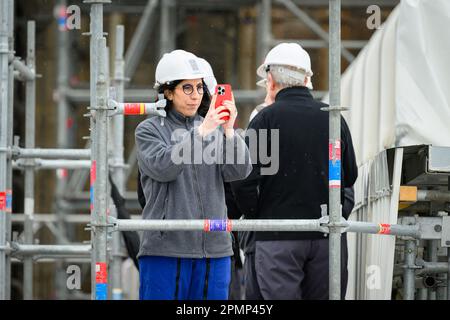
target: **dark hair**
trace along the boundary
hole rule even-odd
[[[198,109],[197,112],[200,116],[205,117],[210,105],[211,99],[208,89],[204,81],[202,79],[202,81],[204,88],[204,93],[202,99],[202,100]],[[168,90],[173,91],[177,85],[183,81],[184,80],[176,80],[164,84],[159,87],[158,92],[159,94],[163,94],[165,90]],[[166,113],[167,112],[173,107],[173,102],[167,99],[167,103],[165,109]]]

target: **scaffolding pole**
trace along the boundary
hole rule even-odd
[[[8,140],[7,138],[8,130],[8,95],[9,89],[8,85],[9,81],[9,72],[8,59],[9,51],[8,32],[9,28],[8,23],[8,5],[7,1],[0,1],[0,148],[6,149]],[[7,153],[0,151],[0,247],[6,247],[6,230],[7,226],[6,219],[6,204],[7,170]],[[6,282],[6,253],[4,250],[0,250],[0,299],[5,299],[7,295]]]
[[[34,180],[34,168],[28,166],[25,170],[24,206],[25,220],[25,244],[33,244],[33,222],[35,205],[34,192],[35,181]],[[25,148],[35,148],[35,106],[36,88],[35,79],[26,81],[26,91],[25,138]],[[35,68],[35,21],[29,21],[27,27],[27,66],[34,71]],[[31,258],[26,258],[24,261],[24,273],[23,277],[24,281],[24,300],[33,300],[33,262]],[[29,161],[33,161],[31,158]]]
[[[6,172],[7,178],[6,185],[7,209],[8,213],[5,218],[6,230],[6,241],[7,243],[11,241],[11,233],[12,227],[11,223],[12,203],[12,191],[13,181],[12,160],[9,156],[7,160],[7,165]],[[11,63],[9,66],[9,77],[8,82],[9,86],[8,99],[8,125],[7,146],[13,146],[13,141],[14,107],[14,67]],[[14,52],[14,0],[8,0],[7,2],[9,6],[8,11],[8,29],[9,47],[11,52]],[[10,300],[11,290],[11,260],[10,256],[6,256],[6,264],[5,268],[6,278],[6,299]]]
[[[57,35],[57,84],[57,147],[62,149],[71,147],[70,138],[71,134],[69,126],[70,110],[66,92],[69,82],[69,54],[69,33],[66,27],[66,18],[67,0],[58,0],[57,4],[58,12],[58,27],[56,31]],[[67,227],[64,221],[64,217],[66,213],[62,204],[67,187],[68,179],[68,174],[56,174],[56,183],[55,196],[53,202],[53,210],[56,214],[57,218],[57,225],[60,232],[56,236],[56,243],[61,245],[66,243],[69,236],[67,232]],[[58,298],[64,300],[67,294],[66,281],[67,275],[63,267],[62,260],[56,264],[55,278],[56,294]],[[38,160],[36,169],[56,169],[62,171],[69,169],[75,169],[77,168],[69,165],[75,163],[67,160]],[[57,161],[60,161],[66,165],[58,167]],[[88,167],[91,167],[89,162]]]
[[[107,58],[106,39],[102,37],[98,43],[98,76],[96,90],[96,100],[92,133],[94,137],[93,141],[92,168],[91,179],[94,189],[94,210],[92,213],[93,244],[93,266],[95,266],[95,284],[94,299],[99,300],[106,300],[108,297],[108,280],[107,271],[108,267],[107,256],[107,230],[106,223],[108,206],[107,201],[108,156],[107,151],[107,132],[108,126],[107,93],[108,89],[107,86],[106,71]]]
[[[414,300],[415,286],[415,271],[416,267],[415,263],[416,253],[416,240],[407,240],[405,250],[405,261],[403,281],[404,290],[403,294],[404,296],[404,300]]]
[[[174,0],[165,0],[160,2],[160,31],[161,29],[160,36],[160,57],[162,57],[164,53],[168,53],[175,49],[175,40],[176,32],[174,24],[175,20],[173,15],[174,9]]]
[[[272,0],[262,0],[259,4],[259,10],[260,14],[258,16],[258,33],[259,35],[257,39],[256,65],[255,68],[257,68],[262,62],[269,51],[271,46],[272,36],[271,24],[272,16],[272,10],[271,12],[272,4]]]
[[[332,37],[331,30],[331,23],[330,26],[330,35],[328,35],[326,31],[315,21],[306,13],[302,10],[291,0],[276,0],[282,4],[315,33],[325,41],[327,42],[331,48],[333,46],[331,38]],[[342,50],[342,55],[350,64],[354,59],[353,54],[345,48],[341,47],[341,42],[338,43],[340,49],[339,56],[340,58]],[[339,1],[339,22],[340,24],[341,11],[340,0],[330,0],[330,19],[333,17],[331,12],[333,6],[334,11],[338,9],[338,3],[332,3]]]
[[[111,2],[107,0],[86,0],[83,2],[91,5],[90,18],[90,91],[89,95],[91,108],[98,108],[98,102],[97,90],[100,58],[99,55],[104,53],[99,50],[100,39],[104,37],[103,30],[103,4]],[[91,273],[92,284],[91,289],[91,295],[92,299],[107,299],[107,294],[106,272],[106,248],[104,253],[98,246],[102,240],[101,228],[97,230],[94,226],[91,232],[91,238],[93,242]],[[106,127],[104,132],[100,132],[96,122],[98,115],[97,109],[93,113],[91,109],[90,127],[91,145],[91,203],[91,220],[94,225],[99,218],[99,212],[101,205],[97,199],[100,196],[98,183],[95,181],[96,175],[98,156],[97,154],[99,145],[98,134],[104,134],[107,129]],[[97,262],[102,262],[97,268]],[[106,197],[106,188],[103,193]],[[96,292],[98,286],[100,292]],[[101,63],[106,63],[106,59]],[[102,71],[106,73],[106,68]],[[106,83],[106,78],[102,80]],[[103,147],[106,148],[106,142]],[[96,284],[99,279],[99,285]],[[97,273],[99,276],[97,280]]]
[[[117,115],[112,118],[113,150],[112,149],[114,167],[112,171],[112,178],[116,185],[118,190],[122,196],[125,192],[124,151],[124,115]],[[123,103],[124,87],[125,82],[124,75],[124,26],[120,25],[116,29],[116,45],[115,52],[114,75],[114,86],[116,94],[116,99],[119,103]],[[113,300],[122,300],[121,270],[122,257],[121,250],[121,235],[115,232],[112,236],[112,257],[111,272],[112,294]],[[111,215],[117,218],[117,211],[115,206],[111,206]]]
[[[144,10],[141,18],[131,41],[128,49],[126,53],[125,62],[125,69],[124,73],[126,78],[132,78],[143,54],[150,38],[150,33],[153,28],[152,27],[156,19],[154,17],[155,10],[158,4],[159,0],[148,0],[147,4]]]
[[[341,139],[340,131],[341,131],[340,85],[341,65],[341,0],[330,0],[329,5],[329,82],[330,99],[329,116],[329,148],[330,152],[329,159],[329,209],[330,223],[329,254],[329,287],[330,291],[329,296],[329,300],[341,300],[341,237],[340,228],[338,224],[342,217],[341,208]]]

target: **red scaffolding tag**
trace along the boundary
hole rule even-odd
[[[108,282],[107,279],[107,263],[105,262],[99,262],[97,263],[96,264],[96,283],[99,284],[105,284]]]
[[[6,211],[6,192],[0,192],[0,210],[2,211]]]
[[[124,107],[124,114],[127,115],[140,115],[145,114],[145,104],[143,103],[126,103]]]
[[[379,224],[379,230],[378,234],[390,234],[390,226],[392,225],[388,224]]]

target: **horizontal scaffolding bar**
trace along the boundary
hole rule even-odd
[[[124,95],[124,100],[128,102],[154,102],[155,97],[157,96],[157,92],[155,90],[147,89],[126,89]],[[233,91],[235,99],[239,103],[250,103],[254,104],[257,103],[261,103],[264,99],[265,95],[265,91],[261,89],[256,90],[237,90]],[[66,93],[67,98],[73,102],[78,103],[84,103],[89,102],[90,96],[89,89],[81,89],[67,88]],[[322,91],[312,91],[311,93],[315,99],[320,99],[325,96],[326,92]]]
[[[24,256],[34,255],[51,256],[62,256],[66,255],[73,256],[90,256],[91,252],[91,245],[28,245],[24,244],[12,243],[11,248],[12,250],[11,255],[15,257]]]
[[[42,264],[43,263],[53,263],[60,262],[61,260],[69,264],[90,264],[91,262],[91,258],[89,257],[78,257],[74,258],[70,257],[54,257],[50,258],[45,257],[37,259],[34,262]],[[23,263],[22,260],[16,258],[12,258],[10,263]]]
[[[67,223],[82,224],[86,224],[90,223],[91,219],[90,214],[77,213],[73,214],[69,214],[65,213],[63,217],[63,221]],[[38,223],[49,223],[58,222],[60,218],[58,217],[56,213],[35,213],[34,216],[33,222]],[[25,220],[25,215],[22,213],[13,213],[11,216],[11,221],[14,223],[23,223]],[[142,216],[135,214],[136,215],[131,215],[131,219],[137,220],[142,219]]]
[[[432,190],[418,190],[417,193],[417,200],[420,201],[433,201],[450,202],[450,191]]]
[[[91,151],[90,149],[39,149],[37,148],[35,149],[19,148],[16,147],[12,149],[12,153],[14,158],[34,158],[57,159],[90,159]]]
[[[231,220],[133,220],[135,221],[109,218],[114,231],[141,231],[148,230],[171,231],[201,230],[206,231],[314,231],[328,233],[328,222],[323,219],[284,219],[286,220],[276,219],[271,220],[267,219]],[[415,238],[420,238],[419,226],[413,225],[378,224],[374,223],[349,221],[344,221],[342,224],[345,232],[359,232],[373,234],[400,236],[407,236]]]
[[[353,232],[373,234],[389,235],[402,236],[407,236],[415,238],[420,238],[420,231],[418,225],[411,225],[389,224],[375,223],[352,221],[347,221],[348,227],[344,230],[347,232]]]
[[[36,159],[32,166],[36,169],[46,169],[50,170],[57,169],[86,169],[90,168],[91,164],[91,160],[63,160],[59,159],[55,160],[50,160]],[[31,165],[21,159],[13,162],[13,169],[23,169]]]
[[[449,264],[446,262],[435,262],[417,261],[416,264],[422,268],[417,270],[417,275],[434,274],[442,273],[446,273],[450,272],[449,269]]]
[[[290,43],[296,43],[300,44],[304,48],[316,49],[323,48],[328,48],[328,44],[325,40],[313,39],[272,39],[270,45],[275,46],[279,44],[287,42]],[[341,43],[344,48],[351,49],[363,49],[368,42],[367,40],[343,40]]]
[[[204,229],[220,231],[308,231],[316,231],[325,232],[326,228],[322,227],[320,221],[312,219],[305,220],[297,219],[275,220],[256,219],[248,220],[159,220],[131,220],[115,219],[110,216],[110,221],[112,222],[114,231],[148,231],[152,230],[165,231],[186,231],[190,230],[205,231]]]

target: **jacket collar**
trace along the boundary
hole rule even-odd
[[[177,111],[173,108],[170,108],[168,112],[167,113],[167,117],[176,123],[185,125],[184,124],[188,123],[192,124],[195,120],[200,120],[200,116],[196,113],[194,116],[190,117],[185,116]]]
[[[275,97],[275,101],[284,100],[294,98],[314,99],[307,87],[299,86],[296,87],[293,87],[285,88],[279,91]]]

